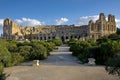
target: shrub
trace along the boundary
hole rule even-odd
[[[68,43],[70,45],[71,45],[77,42],[79,40],[77,40],[73,38],[69,40]]]
[[[30,42],[26,41],[24,42],[19,42],[15,45],[17,45],[17,47],[22,46],[30,46]]]
[[[114,33],[114,34],[109,35],[108,38],[112,40],[120,40],[120,35]]]
[[[12,62],[12,66],[13,66],[20,63],[24,61],[24,57],[22,56],[18,53],[11,53],[12,57],[11,62]]]
[[[120,50],[120,42],[118,41],[106,41],[108,42],[104,42],[100,44],[98,45],[100,46],[92,47],[90,50],[90,52],[96,60],[96,63],[99,64],[105,64],[108,59],[114,57],[116,54],[117,56],[117,54]]]
[[[106,68],[105,68],[109,73],[110,74],[111,74],[119,76],[120,79],[120,56],[115,56],[114,58],[110,58],[106,64]]]
[[[8,43],[7,46],[8,51],[12,53],[19,51],[18,50],[18,46],[17,48],[16,44]]]
[[[47,50],[48,55],[50,55],[50,52],[54,50],[55,48],[55,44],[52,42],[47,42],[46,41],[45,46]]]
[[[5,80],[5,74],[3,74],[3,65],[0,61],[0,80]]]
[[[18,50],[19,54],[24,57],[25,60],[29,60],[30,56],[31,48],[33,47],[29,46],[20,46]]]
[[[91,48],[91,44],[89,42],[85,41],[75,41],[77,42],[73,42],[70,47],[70,51],[72,51],[74,56],[78,57],[83,63],[88,62],[88,57],[90,57],[89,50]]]
[[[24,42],[8,41],[0,40],[0,60],[3,64],[4,67],[13,66],[22,62],[26,60],[41,59],[46,59],[48,56],[50,51],[51,51],[55,48],[55,44],[52,42],[47,42],[33,40],[35,41],[32,40],[31,42]]]
[[[120,28],[117,28],[117,30],[116,34],[120,35]]]
[[[109,41],[111,40],[107,38],[109,37],[105,36],[101,38],[96,40],[96,42],[98,45]]]
[[[4,48],[0,46],[0,60],[3,64],[5,67],[11,66],[11,55],[9,51],[8,51],[6,47],[4,47]]]
[[[100,47],[98,46],[93,46],[95,47],[91,47],[89,53],[90,51],[90,56],[94,58],[95,58],[95,63],[98,64],[103,64],[103,60],[101,60],[102,58],[102,56],[100,52]]]
[[[62,45],[62,40],[60,39],[54,39],[53,42],[54,42],[56,46],[58,46]]]
[[[3,65],[0,61],[0,75],[4,74],[3,73]]]
[[[47,54],[47,50],[43,45],[37,44],[32,44],[32,49],[30,55],[32,60],[33,59],[46,59],[48,55]]]
[[[54,50],[55,48],[55,43],[54,43],[50,41],[46,42],[42,41],[32,40],[31,43],[31,47],[34,43],[35,44],[39,45],[37,44],[42,45],[47,49],[47,53],[49,56],[49,52]]]

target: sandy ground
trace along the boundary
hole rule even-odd
[[[48,58],[48,59],[40,61],[40,65],[38,66],[32,66],[32,61],[30,62],[23,63],[17,66],[7,68],[6,67],[4,72],[7,74],[11,74],[10,75],[7,79],[8,80],[119,80],[118,77],[116,77],[112,75],[108,75],[103,66],[92,66],[85,64],[84,65],[79,62],[76,58],[71,55],[71,52],[69,52],[69,47],[61,46],[63,47],[59,47],[57,51],[51,52],[51,54]]]

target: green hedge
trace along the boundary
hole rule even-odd
[[[53,42],[56,46],[58,46],[62,45],[62,40],[60,39],[54,39]]]
[[[53,42],[49,42],[37,41],[36,40],[28,42],[24,41],[26,42],[11,41],[13,40],[10,41],[0,40],[0,61],[3,63],[4,67],[12,66],[20,63],[24,61],[27,61],[35,59],[46,59],[52,50],[55,49],[55,44]]]
[[[5,80],[5,74],[3,74],[3,65],[0,61],[0,80]]]
[[[87,41],[73,41],[75,42],[71,42],[70,45],[70,51],[74,52],[72,54],[77,57],[79,58],[77,59],[80,59],[83,63],[88,62],[88,57],[90,57],[89,50],[91,47],[91,43],[90,43]]]

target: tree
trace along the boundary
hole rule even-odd
[[[74,52],[72,54],[77,57],[84,63],[88,61],[88,57],[90,57],[89,54],[89,49],[91,46],[91,44],[87,41],[77,41],[73,43],[72,43],[70,47],[70,51]]]
[[[117,28],[117,32],[116,32],[119,36],[120,34],[120,28]]]
[[[109,74],[111,74],[119,76],[120,79],[120,41],[115,41],[111,43],[115,45],[112,46],[112,53],[115,55],[113,57],[109,58],[107,62],[106,63],[106,69],[105,67],[106,71],[108,71]]]
[[[5,80],[5,74],[3,74],[3,65],[0,61],[0,80]]]
[[[46,59],[48,55],[47,54],[47,49],[42,45],[33,43],[32,45],[31,54],[30,52],[31,59]]]
[[[32,42],[26,41],[24,42],[19,42],[15,45],[17,45],[17,47],[22,46],[31,46],[30,42],[31,43]]]
[[[0,40],[0,60],[3,64],[5,67],[11,66],[11,55],[6,46],[7,42],[3,40]]]
[[[8,51],[12,53],[14,53],[18,51],[18,47],[15,45],[17,44],[9,43],[8,42],[7,47]]]
[[[99,64],[104,64],[110,59],[108,58],[112,58],[117,55],[120,51],[120,41],[115,41],[109,40],[108,42],[104,42],[100,44],[98,45],[100,46],[97,46],[91,49],[91,53],[93,54],[95,59],[96,59],[96,63]]]
[[[0,48],[0,60],[3,64],[5,67],[11,66],[11,55],[9,51],[8,51],[6,47],[5,48],[1,47]]]
[[[22,56],[18,53],[11,53],[12,59],[11,57],[11,62],[12,66],[13,66],[20,63],[24,61],[24,57]]]
[[[26,46],[28,45],[24,46],[20,46],[18,51],[21,56],[23,56],[25,60],[29,60],[30,56],[30,52],[32,47],[30,46]]]
[[[114,34],[110,34],[108,37],[109,39],[114,40],[120,40],[120,35],[119,35],[115,33]]]
[[[62,40],[60,39],[54,39],[53,42],[54,42],[56,46],[58,46],[62,45]]]
[[[48,55],[49,53],[49,52],[54,50],[55,48],[55,44],[52,42],[47,42],[43,45],[47,48]]]
[[[96,40],[96,42],[98,45],[104,43],[104,42],[108,42],[109,40],[110,39],[106,36],[104,36],[101,38]]]
[[[119,76],[120,79],[120,56],[117,56],[113,58],[110,58],[106,64],[106,69],[105,67],[106,71],[108,71],[109,74],[115,75]]]
[[[78,41],[79,40],[77,40],[73,38],[69,40],[68,44],[71,45]]]

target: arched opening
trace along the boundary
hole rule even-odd
[[[77,38],[77,36],[73,37],[76,38]]]
[[[66,38],[67,39],[69,39],[67,35]]]
[[[46,37],[44,37],[44,40],[46,40]]]
[[[70,36],[70,39],[74,38],[72,37],[74,36]]]
[[[61,37],[62,42],[64,42],[65,38],[64,40],[64,36]]]
[[[47,38],[50,39],[50,36]]]
[[[42,40],[42,37],[40,37],[40,40]]]
[[[79,35],[78,39],[80,39],[82,37]]]
[[[53,36],[52,39],[55,39],[55,36]]]

